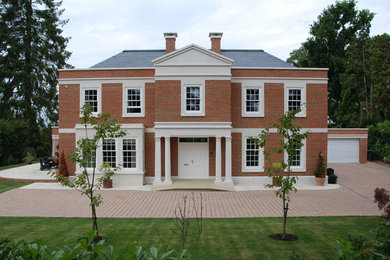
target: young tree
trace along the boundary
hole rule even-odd
[[[98,241],[101,237],[99,236],[96,209],[103,201],[101,194],[97,194],[96,191],[102,188],[104,182],[111,178],[119,168],[119,166],[112,166],[108,164],[103,164],[98,168],[103,174],[98,179],[96,176],[96,152],[98,147],[102,144],[104,139],[120,138],[126,135],[126,132],[120,130],[120,125],[115,123],[115,120],[111,118],[109,114],[100,114],[95,117],[92,116],[92,110],[89,104],[86,104],[82,107],[81,112],[82,116],[81,121],[84,127],[85,132],[85,136],[77,141],[77,147],[71,157],[71,161],[78,164],[82,170],[82,172],[76,176],[74,180],[66,178],[64,175],[56,175],[52,173],[50,174],[66,186],[77,190],[88,197],[90,202],[92,222],[92,228],[96,233],[96,238]],[[93,136],[89,136],[89,128],[92,127],[94,131]],[[88,172],[86,168],[92,168],[92,172]]]
[[[289,236],[286,232],[286,227],[290,198],[290,192],[292,191],[296,192],[297,190],[294,185],[296,185],[297,177],[291,175],[291,166],[294,159],[301,150],[304,144],[303,142],[309,134],[309,132],[302,132],[301,127],[293,124],[294,119],[297,113],[299,113],[300,109],[287,112],[278,119],[278,122],[274,123],[271,127],[276,128],[277,132],[281,138],[278,142],[279,145],[274,147],[267,147],[271,137],[270,129],[268,128],[261,131],[257,138],[252,138],[252,141],[256,143],[259,147],[263,148],[264,158],[266,162],[264,168],[269,177],[273,177],[273,185],[270,184],[264,185],[268,188],[278,188],[275,192],[277,197],[281,198],[283,202],[283,233],[275,235],[275,239],[288,240],[293,239],[293,235]],[[278,155],[283,155],[285,152],[287,155],[287,161],[277,159]]]

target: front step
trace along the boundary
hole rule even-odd
[[[213,180],[174,180],[172,184],[168,185],[153,185],[151,190],[158,191],[212,191],[234,191],[234,190],[233,186],[224,185],[222,184],[218,185],[213,183]]]

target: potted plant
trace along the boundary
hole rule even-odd
[[[319,156],[319,161],[317,169],[314,173],[316,181],[316,185],[319,186],[323,186],[325,181],[326,173],[326,166],[324,160],[323,155],[320,151]]]

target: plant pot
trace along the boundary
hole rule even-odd
[[[316,185],[319,186],[324,186],[325,181],[325,177],[315,177],[316,181]]]
[[[103,184],[103,188],[113,188],[113,180],[111,179],[107,180],[109,181],[104,181]]]

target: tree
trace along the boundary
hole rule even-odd
[[[77,141],[77,147],[71,157],[71,161],[78,164],[82,170],[81,174],[76,175],[75,180],[69,179],[62,175],[56,175],[53,173],[48,173],[69,188],[73,188],[79,191],[83,194],[87,196],[90,202],[92,222],[92,228],[96,233],[96,240],[102,239],[99,235],[96,209],[103,201],[101,194],[97,194],[96,191],[102,188],[104,182],[109,180],[119,168],[119,166],[112,166],[106,163],[102,164],[98,169],[103,173],[101,177],[96,178],[96,152],[98,147],[102,144],[104,139],[109,139],[123,137],[126,133],[120,130],[120,125],[115,123],[115,120],[111,118],[109,114],[100,114],[95,117],[92,117],[92,109],[89,104],[85,104],[81,110],[81,123],[83,124],[85,132],[85,136]],[[90,125],[95,131],[91,139],[88,134]],[[87,168],[92,168],[92,172],[88,172]]]
[[[309,132],[302,132],[301,127],[293,124],[296,114],[300,112],[300,109],[287,112],[279,118],[277,122],[272,125],[282,137],[279,141],[279,146],[275,147],[266,147],[271,137],[269,127],[261,131],[257,138],[252,138],[253,143],[254,142],[260,147],[264,149],[263,151],[265,160],[269,164],[264,167],[269,177],[273,177],[273,185],[270,184],[264,185],[268,188],[272,188],[276,187],[278,188],[275,192],[277,197],[281,198],[283,202],[283,233],[275,235],[275,239],[289,240],[295,236],[286,233],[286,227],[290,198],[290,192],[292,191],[296,192],[297,190],[294,185],[296,185],[297,177],[291,175],[291,167],[293,160],[297,155],[304,145],[303,142],[309,134]],[[278,156],[271,156],[276,154],[283,155],[285,152],[287,155],[287,161],[277,159]]]
[[[21,118],[28,122],[32,144],[36,148],[41,143],[41,129],[52,123],[57,123],[57,75],[58,69],[70,67],[65,61],[70,57],[70,52],[66,51],[66,46],[69,39],[62,36],[62,27],[68,22],[59,19],[64,10],[59,9],[62,3],[51,0],[1,0],[0,6],[0,118],[5,119]]]
[[[346,51],[349,45],[353,43],[357,38],[366,37],[369,33],[371,24],[374,14],[366,10],[357,10],[355,0],[345,0],[343,1],[338,1],[324,10],[318,17],[318,20],[314,22],[310,29],[311,36],[303,43],[301,48],[292,52],[289,61],[298,66],[329,68],[329,75],[328,92],[329,116],[331,124],[344,127],[347,126],[343,121],[339,121],[336,116],[336,111],[342,100],[342,95],[347,96],[347,93],[342,93],[341,76],[346,71],[345,66]]]

